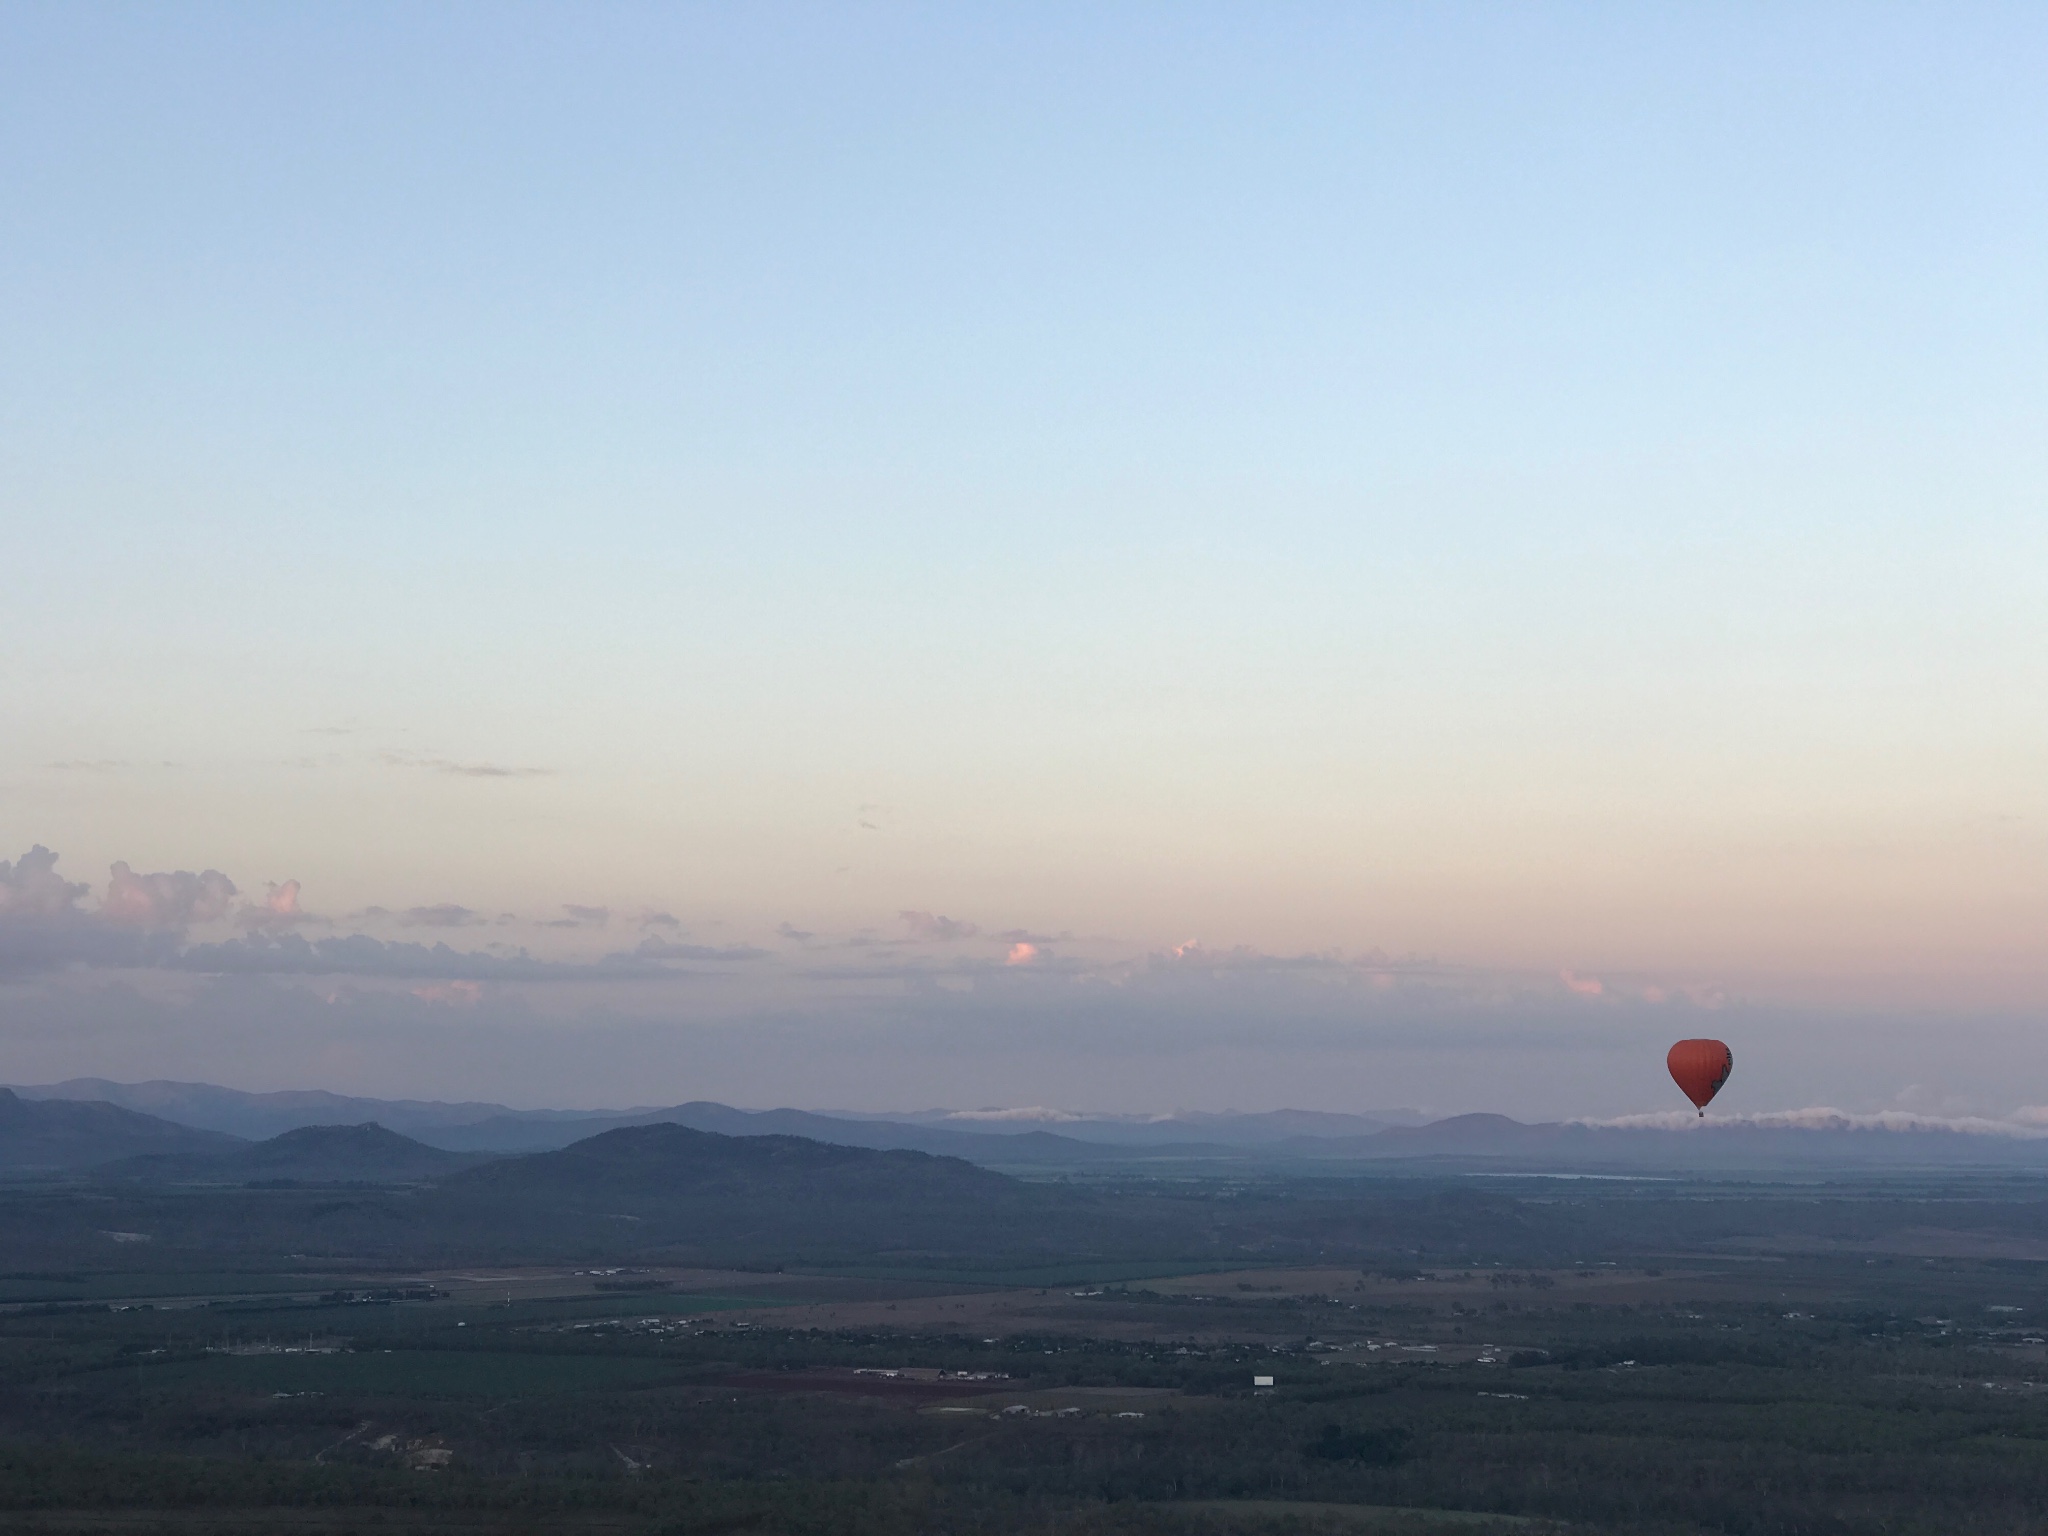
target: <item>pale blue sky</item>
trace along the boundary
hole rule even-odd
[[[47,843],[97,896],[111,862],[303,883],[307,909],[390,940],[370,906],[514,914],[489,936],[574,960],[614,942],[541,928],[566,902],[673,915],[697,939],[769,946],[782,921],[829,941],[911,938],[902,911],[952,915],[998,965],[1015,929],[1074,966],[1136,964],[1172,945],[1425,956],[1473,976],[1609,976],[1609,995],[1690,989],[1783,1007],[2031,1017],[2048,1003],[2048,430],[2048,15],[2032,6],[13,6],[0,7],[0,855]],[[815,983],[778,972],[718,1009],[667,993],[614,1003],[633,1019],[830,1011]],[[934,1079],[925,1097],[1002,1102],[1011,1064]],[[1841,1095],[1876,1102],[1907,1085],[1880,1062]],[[1050,1024],[1033,1095],[1056,1094],[1065,1057]],[[1288,1100],[1349,1092],[1310,1066]],[[89,965],[32,988],[101,984]]]

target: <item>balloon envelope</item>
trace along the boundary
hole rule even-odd
[[[1675,1082],[1702,1113],[1732,1072],[1732,1053],[1724,1043],[1710,1039],[1688,1039],[1677,1042],[1668,1053],[1667,1066]]]

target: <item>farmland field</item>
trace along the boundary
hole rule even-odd
[[[148,1272],[18,1274],[0,1320],[0,1529],[924,1532],[1636,1531],[1771,1536],[2024,1532],[2048,1526],[2048,1272],[1996,1250],[2037,1220],[2027,1188],[1964,1185],[1828,1195],[1855,1247],[1788,1251],[1767,1198],[1754,1238],[1730,1241],[1720,1190],[1656,1211],[1661,1248],[1644,1252],[1642,1189],[1545,1192],[1514,1208],[1530,1260],[1103,1263],[1001,1272],[975,1262],[730,1268],[641,1264]],[[1539,1262],[1559,1242],[1543,1224],[1562,1225],[1580,1258]]]

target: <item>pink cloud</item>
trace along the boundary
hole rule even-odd
[[[100,907],[100,916],[108,922],[139,927],[174,928],[215,920],[227,915],[237,887],[220,871],[210,869],[198,874],[183,871],[136,874],[124,860],[111,866],[109,883]]]
[[[1559,971],[1558,976],[1561,983],[1572,993],[1582,996],[1595,997],[1604,995],[1606,987],[1598,978],[1588,976],[1582,977],[1567,968]]]
[[[1007,955],[1005,963],[1012,966],[1029,964],[1039,958],[1041,952],[1036,944],[1021,941],[1012,945]]]
[[[316,921],[300,904],[301,882],[294,879],[278,883],[267,883],[263,903],[244,906],[236,915],[236,923],[244,928],[270,930],[293,927],[303,922]]]

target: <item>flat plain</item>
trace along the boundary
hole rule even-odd
[[[1937,1185],[1503,1188],[1451,1178],[1217,1190],[1240,1252],[1209,1240],[1176,1261],[1141,1222],[1141,1251],[1017,1263],[973,1250],[680,1263],[652,1251],[533,1263],[276,1251],[230,1263],[156,1242],[74,1241],[62,1262],[0,1277],[0,1529],[71,1531],[1167,1532],[1526,1531],[1794,1533],[2017,1532],[2048,1528],[2048,1275],[2018,1253],[2042,1222],[2041,1192],[2025,1181],[1947,1176]],[[1258,1258],[1244,1247],[1293,1247],[1329,1211],[1328,1257]]]

